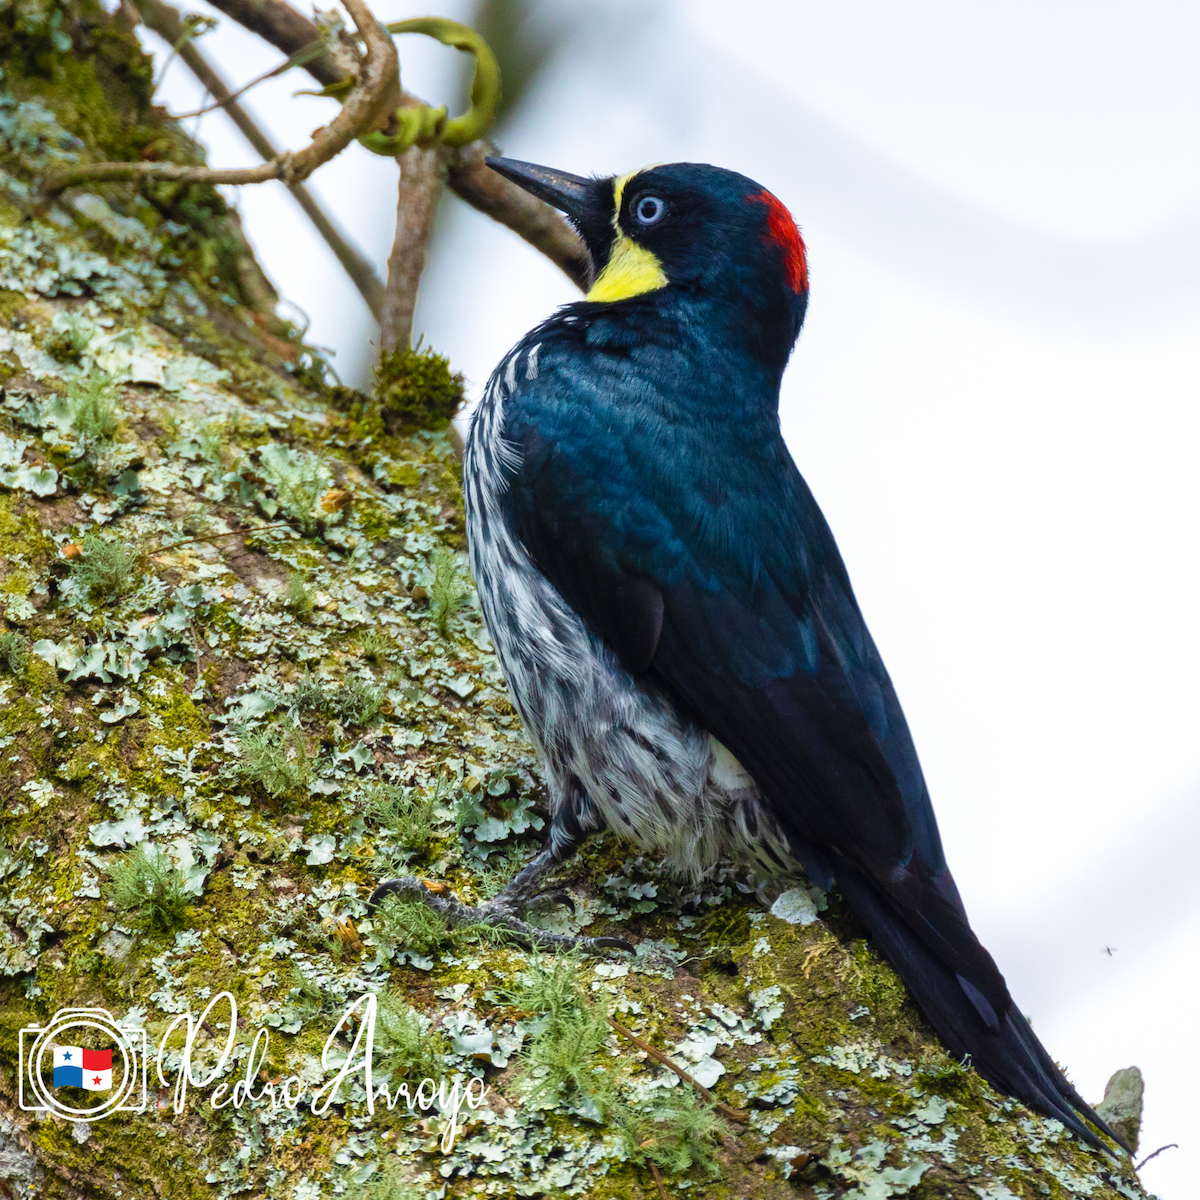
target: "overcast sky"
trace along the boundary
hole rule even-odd
[[[1093,1101],[1114,1069],[1137,1063],[1148,1080],[1142,1153],[1178,1141],[1145,1169],[1144,1182],[1164,1200],[1194,1200],[1200,1169],[1200,1037],[1195,1033],[1200,965],[1200,114],[1200,8],[1190,3],[1023,0],[1002,4],[675,0],[547,0],[538,19],[566,32],[561,54],[501,136],[507,154],[584,174],[623,172],[654,161],[705,160],[746,172],[783,198],[799,221],[810,250],[812,292],[808,321],[784,384],[781,417],[790,448],[829,519],[914,731],[953,869],[974,924],[1048,1048]],[[494,363],[527,329],[575,293],[560,273],[521,241],[449,197],[415,325],[479,390]],[[279,184],[241,193],[247,231],[278,288],[312,319],[310,339],[334,349],[343,379],[364,383],[375,333],[364,306]],[[317,174],[312,185],[382,273],[393,229],[395,164],[355,148]],[[332,112],[328,101],[290,97],[308,82],[297,74],[259,89],[246,102],[281,143],[297,146]],[[399,39],[406,86],[435,102],[457,103],[458,56],[419,38]],[[202,42],[235,81],[250,78],[278,55],[226,21]],[[221,114],[199,124],[215,165],[255,161]],[[178,112],[196,106],[199,91],[176,62],[159,96]],[[426,11],[390,0],[375,7],[389,21]],[[440,13],[469,20],[470,3],[444,3]]]

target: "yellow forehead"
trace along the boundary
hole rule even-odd
[[[628,183],[642,172],[634,171],[619,177],[614,182],[614,209],[612,218],[614,225],[616,225],[623,201],[623,194]]]

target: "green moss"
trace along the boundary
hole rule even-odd
[[[76,431],[84,438],[95,441],[112,438],[118,427],[115,389],[110,378],[102,372],[94,371],[84,379],[71,381],[68,386],[67,404],[71,422]]]
[[[28,564],[28,569],[19,572],[22,578],[28,578],[28,570],[41,575],[58,556],[55,546],[39,519],[38,511],[17,493],[0,491],[0,557],[7,560],[22,559]],[[8,577],[7,567],[3,577]]]
[[[375,390],[385,424],[392,433],[404,433],[420,429],[438,430],[445,429],[463,402],[463,376],[451,371],[448,359],[428,349],[422,351],[419,347],[383,353],[375,370]]]
[[[695,1169],[712,1179],[720,1172],[713,1150],[714,1143],[722,1131],[721,1123],[710,1105],[702,1103],[689,1088],[675,1088],[643,1107],[623,1106],[619,1111],[619,1126],[627,1157],[634,1163],[654,1163],[663,1171],[673,1176]]]
[[[955,1101],[962,1104],[978,1103],[977,1088],[978,1077],[955,1060],[945,1057],[943,1061],[930,1063],[917,1072],[916,1079],[919,1085],[926,1091]]]
[[[911,1006],[911,999],[907,990],[893,969],[875,954],[867,942],[863,940],[855,943],[852,948],[852,966],[863,1002],[871,1011],[876,1023],[897,1021],[904,1006]]]
[[[402,1080],[417,1082],[425,1078],[440,1078],[445,1074],[447,1045],[445,1037],[410,1004],[389,991],[379,995],[376,1026],[376,1042],[379,1052],[376,1061],[380,1070],[391,1072],[394,1087]]]
[[[413,463],[388,463],[385,469],[385,482],[393,486],[403,488],[415,488],[422,482],[422,474]]]
[[[407,855],[420,854],[429,846],[433,834],[434,814],[437,797],[433,793],[422,797],[415,790],[392,784],[378,783],[371,790],[365,813],[368,818],[377,824],[381,836]]]
[[[82,592],[96,600],[113,602],[131,590],[137,581],[138,553],[123,541],[89,533],[83,539],[80,556],[71,563],[71,571]]]
[[[356,504],[358,521],[364,535],[372,541],[383,539],[391,536],[394,529],[394,515],[382,505],[368,501],[361,501]]]
[[[394,1163],[387,1163],[381,1172],[373,1176],[363,1184],[355,1185],[346,1193],[348,1200],[425,1200],[427,1190],[403,1178],[403,1169]]]
[[[359,635],[358,642],[360,653],[364,659],[377,664],[384,662],[390,654],[395,651],[395,643],[384,636],[376,629],[369,629],[364,631]]]
[[[446,548],[438,548],[431,557],[432,578],[428,588],[430,615],[435,627],[443,638],[448,637],[452,618],[465,606],[472,592],[472,584],[458,555]]]
[[[286,602],[289,608],[300,618],[306,620],[312,616],[314,596],[314,590],[306,583],[303,573],[294,572],[289,575],[286,593]]]
[[[6,326],[19,328],[29,322],[29,302],[23,293],[5,288],[0,288],[0,322]]]
[[[29,641],[19,633],[13,630],[6,630],[0,634],[0,667],[4,667],[13,675],[22,675],[29,663]]]
[[[28,595],[32,589],[34,581],[29,571],[17,569],[0,578],[0,593],[22,598]]]
[[[69,363],[79,363],[90,341],[90,334],[83,324],[68,314],[67,319],[61,322],[43,341],[43,350],[59,361]]]
[[[270,797],[278,798],[307,783],[312,776],[312,762],[303,733],[298,727],[277,724],[263,730],[243,733],[240,739],[240,774],[251,783],[256,784]]]
[[[378,939],[383,945],[426,955],[443,945],[451,935],[450,927],[446,919],[422,902],[400,900],[393,896],[386,899],[379,909],[375,921]]]
[[[107,890],[107,897],[117,910],[125,914],[137,924],[146,928],[170,931],[180,926],[190,901],[182,874],[165,855],[139,845],[110,865],[111,882]]]
[[[351,677],[329,697],[329,710],[332,716],[348,727],[361,727],[367,725],[379,712],[384,696],[383,689],[371,682],[357,677]]]

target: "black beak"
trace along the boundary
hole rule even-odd
[[[510,159],[489,157],[484,160],[488,166],[530,193],[562,211],[575,221],[586,221],[592,213],[596,200],[596,181],[538,165]]]
[[[591,276],[593,280],[607,261],[614,241],[613,216],[613,179],[588,179],[539,165],[503,158],[486,158],[487,165],[526,191],[563,212],[582,238],[592,262]]]

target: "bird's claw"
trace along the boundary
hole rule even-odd
[[[635,947],[630,943],[618,938],[604,937],[598,937],[589,939],[595,949],[614,949],[632,954],[635,953]]]
[[[561,905],[567,907],[573,916],[578,912],[572,896],[564,889],[552,889],[531,897],[523,904],[526,911],[541,907],[549,907],[555,905]]]
[[[426,904],[455,924],[481,924],[506,929],[519,941],[559,949],[574,949],[588,952],[615,949],[633,953],[633,946],[619,938],[573,936],[558,934],[532,926],[517,916],[517,905],[521,903],[521,897],[500,895],[480,906],[464,905],[445,884],[430,886],[430,881],[406,877],[398,877],[383,882],[374,889],[367,901],[367,915],[374,916],[381,902],[389,895],[409,896]],[[545,893],[548,899],[558,899],[558,893]],[[574,910],[573,904],[567,896],[565,901]]]

